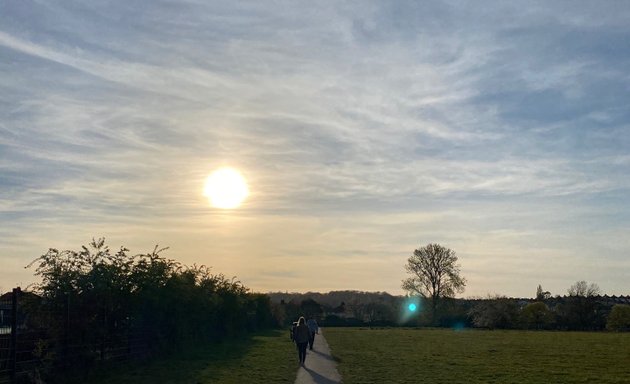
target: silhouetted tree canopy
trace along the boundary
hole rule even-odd
[[[230,279],[221,274],[215,274],[206,266],[186,266],[160,255],[168,248],[156,247],[151,253],[132,255],[124,246],[113,254],[102,238],[81,247],[80,251],[51,249],[28,266],[35,266],[35,273],[42,281],[35,286],[36,292],[42,297],[43,313],[61,315],[48,317],[47,324],[48,332],[52,337],[61,338],[71,337],[85,357],[93,355],[93,345],[102,345],[134,335],[145,339],[152,349],[222,339],[273,325],[273,315],[268,295],[250,293],[248,288],[234,278]]]

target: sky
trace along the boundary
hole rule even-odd
[[[322,291],[352,289],[400,294],[405,262],[417,247],[437,242],[456,251],[467,286],[460,298],[496,294],[518,297],[534,297],[538,285],[560,296],[578,279],[597,283],[604,294],[630,294],[630,5],[624,1],[533,1],[523,2],[395,1],[250,2],[176,1],[88,1],[0,0],[0,291],[37,282],[33,269],[24,267],[51,248],[76,249],[102,236],[114,251],[123,245],[135,253],[151,252],[156,245],[171,247],[162,255],[184,263],[209,265],[214,272],[236,277],[254,291]],[[225,165],[239,170],[247,180],[251,195],[238,209],[214,209],[203,195],[204,180],[214,170]]]

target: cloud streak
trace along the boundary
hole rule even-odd
[[[596,280],[609,293],[627,293],[621,257],[630,245],[618,239],[630,217],[628,202],[628,97],[630,53],[626,6],[535,2],[525,8],[497,2],[483,9],[449,2],[348,3],[276,7],[268,4],[212,4],[197,1],[86,5],[80,2],[6,2],[0,6],[0,219],[0,252],[3,286],[33,278],[14,267],[51,247],[75,247],[102,234],[127,246],[151,249],[155,242],[171,246],[185,262],[205,263],[260,290],[366,289],[398,292],[404,261],[415,247],[437,240],[457,250],[470,277],[469,295],[493,292],[527,296],[538,283],[560,292],[576,280]],[[204,177],[222,164],[239,168],[248,179],[253,194],[240,210],[227,213],[210,209],[201,192]],[[314,268],[325,269],[327,278],[319,282],[306,279]]]

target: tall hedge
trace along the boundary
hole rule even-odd
[[[50,336],[60,339],[71,336],[76,349],[83,348],[89,356],[94,355],[94,347],[115,340],[132,337],[143,338],[155,349],[177,347],[192,342],[206,342],[239,335],[248,331],[271,326],[273,322],[269,300],[265,295],[253,294],[240,282],[212,272],[205,266],[186,266],[160,255],[166,248],[160,249],[156,246],[151,253],[133,255],[124,247],[113,253],[101,238],[81,247],[80,251],[51,249],[29,265],[35,267],[35,274],[41,277],[41,282],[35,287],[48,311],[39,311],[49,315],[48,327]]]

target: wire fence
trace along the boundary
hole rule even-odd
[[[16,288],[0,297],[0,384],[8,384],[41,382],[43,378],[59,372],[84,372],[106,363],[110,363],[147,358],[155,348],[150,333],[146,330],[123,327],[99,334],[94,330],[79,326],[84,322],[83,313],[73,309],[69,299],[62,305],[53,306],[38,296]]]

